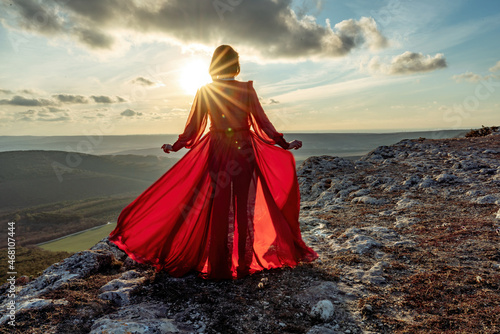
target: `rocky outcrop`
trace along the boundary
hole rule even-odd
[[[105,238],[89,250],[83,251],[49,267],[37,279],[16,285],[16,332],[21,333],[307,333],[390,333],[397,329],[407,332],[424,332],[432,330],[455,330],[461,332],[493,332],[499,328],[497,314],[490,310],[498,299],[500,258],[498,247],[500,236],[500,136],[494,134],[486,137],[439,140],[404,140],[394,145],[379,147],[357,161],[327,156],[309,158],[297,169],[302,199],[300,219],[304,240],[320,253],[320,259],[311,264],[262,272],[237,281],[207,281],[191,275],[176,279],[134,261]],[[9,285],[3,285],[0,293],[1,325],[6,327],[8,301],[5,293]],[[444,313],[448,322],[435,321],[437,312]],[[467,307],[467,313],[455,306]],[[425,290],[417,291],[424,284]]]

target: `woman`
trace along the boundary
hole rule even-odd
[[[301,148],[302,142],[295,140],[288,143],[269,121],[261,106],[251,81],[243,83],[234,79],[240,72],[238,54],[230,46],[222,45],[215,50],[209,69],[213,82],[199,89],[194,100],[184,131],[173,145],[166,144],[161,147],[167,153],[186,147],[191,150],[168,171],[122,211],[118,219],[117,226],[111,233],[109,239],[136,261],[153,265],[157,271],[164,270],[173,276],[179,277],[192,270],[197,271],[204,278],[237,278],[266,269],[297,265],[301,261],[312,261],[319,256],[303,242],[299,227],[300,196],[293,155],[286,150]],[[207,122],[210,117],[210,131],[202,137]]]

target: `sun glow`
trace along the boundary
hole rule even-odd
[[[208,72],[208,65],[200,60],[195,60],[187,63],[181,68],[180,73],[179,83],[181,87],[186,93],[194,95],[196,93],[197,89],[206,84],[211,82],[212,80]]]

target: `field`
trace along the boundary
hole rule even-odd
[[[108,223],[108,224],[101,226],[85,231],[81,232],[50,242],[39,245],[40,248],[51,251],[63,251],[72,253],[87,249],[93,246],[100,240],[108,235],[117,225],[113,223]]]

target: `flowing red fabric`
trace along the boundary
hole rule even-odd
[[[302,261],[309,262],[317,258],[316,252],[307,246],[302,239],[299,224],[300,196],[293,155],[288,151],[275,145],[288,146],[281,133],[277,132],[262,108],[251,82],[216,80],[197,91],[184,131],[174,145],[174,151],[183,147],[191,148],[178,162],[123,210],[119,216],[116,227],[110,234],[109,239],[136,261],[153,265],[157,271],[164,270],[174,277],[178,277],[195,270],[204,278],[237,278],[263,270],[285,266],[293,267]],[[210,131],[203,135],[207,122],[207,115],[210,119]]]

